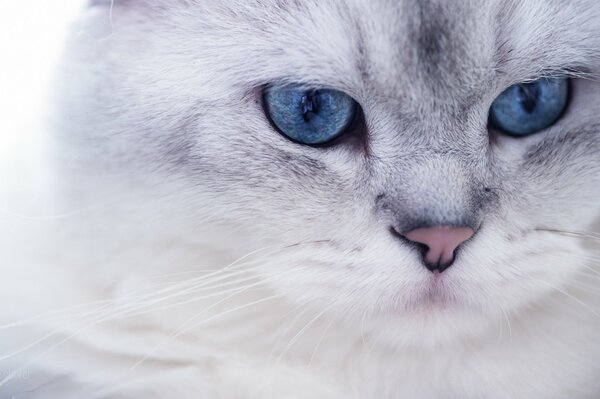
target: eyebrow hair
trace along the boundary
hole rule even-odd
[[[517,68],[520,72],[528,76],[523,82],[536,80],[542,78],[558,78],[556,77],[587,79],[589,80],[600,81],[600,48],[595,52],[593,51],[581,52],[579,59],[575,60],[570,60],[566,59],[562,60],[556,47],[552,49],[542,56],[525,53],[521,55],[514,55],[514,49],[505,49],[511,44],[509,38],[500,45],[496,51],[496,60],[494,68],[498,74],[505,75],[513,74]]]
[[[495,16],[496,67],[501,71],[513,71],[517,68],[526,75],[542,77],[556,76],[584,78],[596,80],[600,78],[600,27],[598,23],[600,16],[600,4],[595,0],[573,0],[567,3],[557,2],[522,2],[518,0],[504,0],[499,3]]]
[[[574,78],[596,80],[600,80],[600,75],[595,74],[589,67],[582,65],[576,64],[569,65],[554,67],[542,68],[535,76],[531,78],[526,80],[525,82],[532,81],[543,78]]]

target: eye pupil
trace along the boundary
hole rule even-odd
[[[309,122],[314,119],[319,112],[319,107],[318,92],[310,92],[302,96],[300,105],[301,107],[303,117],[305,122]]]
[[[518,86],[519,94],[519,101],[521,105],[526,112],[530,114],[534,111],[538,104],[540,93],[539,85],[535,83],[530,83]]]

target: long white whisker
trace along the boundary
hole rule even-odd
[[[158,347],[161,348],[181,335],[213,320],[243,309],[274,299],[282,297],[282,294],[277,294],[248,303],[226,311],[203,320],[188,327],[183,329],[179,329],[173,334],[168,337],[167,342]],[[152,352],[148,353],[122,374],[120,378],[124,378],[147,360],[157,349],[155,348]],[[190,320],[183,324],[188,324]]]
[[[95,317],[80,328],[40,353],[35,357],[0,381],[0,388],[33,362],[66,342],[73,337],[86,330],[108,320],[113,320],[119,317],[140,315],[158,310],[162,310],[194,302],[211,297],[223,295],[227,293],[240,291],[239,287],[183,301],[149,310],[147,308],[159,303],[175,298],[180,298],[186,295],[194,293],[207,286],[207,290],[216,290],[215,282],[230,278],[234,275],[248,273],[247,269],[228,273],[224,273],[245,259],[260,251],[274,248],[278,250],[315,242],[315,241],[305,243],[301,242],[285,246],[273,245],[255,250],[241,257],[224,268],[192,280],[170,286],[160,291],[158,294],[171,293],[165,296],[157,296],[155,291],[150,296],[150,300],[143,299],[137,303],[127,305],[108,311],[92,313]],[[28,346],[3,357],[4,358],[17,355],[59,333],[58,331],[48,335]],[[226,282],[221,285],[240,284],[239,280],[235,282]],[[255,260],[247,263],[257,263],[263,260]],[[241,281],[245,281],[256,278],[252,276]],[[215,277],[212,281],[207,282],[208,278]],[[250,285],[242,288],[250,289]],[[190,287],[183,290],[182,287]],[[78,324],[84,320],[78,320]],[[107,304],[113,303],[109,300]]]
[[[330,310],[337,304],[334,300],[333,303],[323,309],[314,317],[310,321],[305,324],[305,326],[301,329],[290,339],[288,343],[283,349],[278,357],[274,363],[273,368],[277,367],[282,359],[285,355],[293,346],[296,342],[308,328],[309,328],[321,318],[324,314]]]
[[[62,316],[55,319],[58,321],[71,318],[73,314],[62,314],[71,309],[97,304],[103,306],[83,313],[77,314],[79,318],[83,318],[89,315],[97,315],[99,311],[108,307],[118,302],[135,300],[140,301],[157,297],[161,294],[176,291],[176,294],[165,297],[159,297],[158,301],[166,300],[173,297],[185,295],[189,292],[221,280],[229,278],[238,274],[248,273],[248,270],[242,270],[235,273],[230,273],[223,276],[218,276],[214,280],[202,281],[203,284],[194,285],[194,281],[186,281],[175,284],[171,283],[166,283],[150,287],[145,287],[135,292],[138,294],[144,293],[150,290],[150,294],[137,296],[133,294],[129,294],[125,296],[106,300],[92,302],[88,304],[82,304],[41,316],[37,316],[17,322],[10,323],[0,327],[0,329],[4,329],[23,325],[31,322],[48,319],[52,316]],[[156,292],[156,288],[166,285],[169,287]],[[191,285],[193,286],[186,290],[180,291],[185,287]],[[126,306],[135,306],[131,303]],[[111,312],[118,309],[109,309]]]
[[[594,232],[576,231],[572,231],[559,229],[549,228],[537,228],[536,231],[541,231],[545,232],[558,234],[566,236],[576,237],[579,238],[596,240],[600,241],[600,234]]]
[[[583,307],[591,313],[598,317],[600,317],[600,315],[597,311],[587,304],[574,296],[563,290],[555,286],[544,280],[538,279],[535,280],[562,294],[568,297]]]
[[[129,294],[127,297],[108,300],[94,301],[87,304],[80,304],[69,307],[42,315],[35,316],[22,320],[10,323],[0,326],[0,330],[19,326],[33,322],[46,319],[46,318],[76,309],[80,307],[95,305],[97,304],[102,305],[109,305],[119,300],[127,299],[133,294]],[[235,261],[221,269],[214,269],[214,272],[199,277],[191,280],[186,281],[179,284],[186,285],[191,285],[200,280],[209,278],[213,276],[222,274],[238,264],[243,260],[257,253],[266,249],[270,249],[276,247],[276,245],[272,245],[266,247],[260,248],[249,253],[235,260]],[[152,287],[145,287],[135,293],[151,291],[153,295],[164,293],[165,291],[155,291],[156,286]],[[182,286],[172,285],[167,287],[166,291],[173,291],[180,289]],[[174,273],[172,274],[166,274],[162,276],[175,275],[179,273]],[[258,260],[254,262],[260,262]]]
[[[330,321],[324,329],[323,333],[322,333],[317,342],[311,354],[309,361],[307,365],[308,369],[312,365],[318,351],[321,345],[324,340],[327,333],[335,322],[336,322],[336,320],[335,316],[332,316]]]
[[[97,317],[87,322],[83,327],[68,336],[68,338],[72,338],[77,334],[85,331],[92,327],[107,321],[116,319],[116,318],[124,316],[135,316],[143,314],[148,312],[135,313],[135,311],[155,304],[164,301],[164,299],[160,298],[149,303],[135,304],[131,304],[120,309],[116,313],[112,314],[104,312],[104,314],[96,315]],[[17,355],[36,346],[41,343],[59,334],[60,331],[54,331],[25,346],[6,355],[0,356],[0,360],[4,360]],[[174,304],[159,307],[151,310],[152,311],[164,310],[170,308],[193,302],[215,296],[221,295],[223,292],[222,291],[206,296],[192,299]],[[208,289],[210,290],[246,281],[256,279],[252,276],[241,280],[224,283],[219,286],[210,286]],[[74,327],[82,321],[77,320],[71,327]]]
[[[277,339],[273,345],[270,353],[268,359],[269,363],[271,361],[284,338],[293,328],[298,321],[309,309],[306,307],[300,311],[298,311],[303,305],[295,305],[292,310],[286,314],[285,318],[291,314],[295,313],[296,315],[290,322],[286,324],[284,331],[279,333]]]
[[[113,316],[111,317],[106,317],[88,324],[79,329],[45,350],[36,356],[21,367],[15,370],[0,381],[0,388],[4,385],[16,375],[27,369],[32,363],[51,351],[55,349],[80,333],[89,329],[108,320],[116,318]],[[215,293],[181,302],[167,306],[135,313],[124,313],[128,316],[136,316],[158,310],[163,310],[183,305],[212,297],[222,295],[225,293],[232,291],[237,291],[241,288],[237,287],[229,291],[216,293]],[[55,331],[52,336],[57,334]],[[6,356],[1,359],[8,358]],[[123,314],[118,315],[123,317]],[[18,351],[23,353],[23,350]],[[258,283],[254,285],[261,285]],[[14,353],[10,355],[16,354]]]

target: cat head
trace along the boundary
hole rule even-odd
[[[117,174],[177,183],[177,189],[162,195],[166,204],[179,209],[186,223],[193,223],[202,239],[211,240],[211,225],[220,224],[220,244],[232,253],[265,250],[255,266],[267,283],[291,301],[331,312],[395,343],[430,342],[478,333],[492,326],[508,312],[517,312],[545,301],[577,277],[588,273],[586,252],[577,236],[589,231],[600,210],[600,117],[596,109],[600,99],[600,47],[599,8],[593,0],[528,2],[510,1],[347,1],[337,2],[256,0],[242,1],[116,1],[95,2],[77,35],[67,77],[74,82],[64,92],[67,127],[94,165]]]

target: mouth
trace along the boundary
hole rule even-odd
[[[420,312],[425,311],[429,312],[436,311],[443,311],[458,305],[459,303],[455,288],[443,274],[436,271],[429,276],[417,289],[407,305],[407,309],[413,312]]]
[[[432,273],[425,279],[413,285],[413,289],[409,292],[405,292],[401,295],[390,298],[387,306],[380,309],[383,317],[396,317],[413,319],[422,321],[425,319],[429,319],[433,316],[443,316],[448,314],[452,310],[458,310],[465,305],[455,284],[442,273]]]

